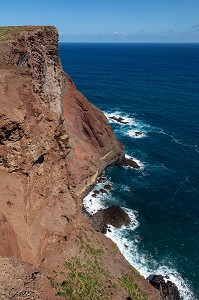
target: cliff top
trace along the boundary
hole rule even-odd
[[[0,27],[0,67],[17,66],[22,66],[29,70],[33,67],[33,64],[36,64],[39,68],[39,64],[35,62],[40,56],[41,62],[48,55],[52,59],[58,63],[58,34],[57,29],[53,26],[9,26],[5,27]],[[38,73],[35,69],[31,74],[38,77]],[[32,50],[36,53],[33,57]]]
[[[0,42],[3,41],[12,40],[16,38],[17,38],[18,35],[23,32],[27,32],[34,31],[40,29],[48,31],[46,30],[51,29],[49,30],[54,29],[56,28],[53,26],[2,26],[4,27],[0,27]]]

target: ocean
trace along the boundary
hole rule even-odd
[[[80,43],[59,43],[59,52],[64,70],[71,76],[78,89],[95,105],[105,113],[118,139],[124,143],[126,155],[135,158],[141,167],[139,170],[115,166],[107,168],[103,175],[113,188],[108,195],[98,195],[97,198],[92,197],[92,191],[84,200],[84,204],[88,211],[93,213],[102,207],[107,207],[114,204],[124,207],[131,217],[132,222],[130,226],[117,229],[110,226],[107,236],[116,242],[121,251],[126,258],[145,278],[151,274],[158,274],[167,275],[178,286],[182,300],[194,300],[199,299],[199,194],[198,186],[199,180],[199,55],[199,44],[110,44]],[[128,124],[121,124],[109,118],[113,116],[122,117]],[[94,188],[99,189],[102,182]],[[141,134],[135,135],[138,130]]]

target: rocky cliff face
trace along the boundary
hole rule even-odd
[[[30,285],[32,299],[55,299],[55,293],[49,287],[49,297],[44,296],[47,275],[52,286],[56,288],[58,298],[64,295],[64,282],[69,274],[84,267],[77,262],[81,261],[88,261],[92,266],[92,260],[99,260],[106,275],[98,274],[97,282],[102,282],[104,294],[103,299],[124,299],[130,294],[129,287],[123,283],[125,276],[139,283],[139,293],[145,297],[145,292],[149,292],[149,299],[159,299],[158,295],[151,286],[130,267],[112,242],[108,240],[101,234],[93,230],[89,222],[81,211],[81,198],[88,190],[105,167],[123,158],[123,147],[116,139],[103,113],[89,103],[82,94],[77,91],[71,79],[63,72],[58,55],[58,35],[55,27],[8,27],[0,29],[0,183],[0,234],[1,240],[0,255],[6,257],[14,256],[19,260],[9,259],[0,260],[4,267],[6,276],[0,276],[1,287],[7,286],[5,280],[15,282],[16,288],[16,294],[12,297],[5,293],[4,288],[0,289],[0,293],[6,295],[3,299],[30,299],[28,294],[23,293],[27,279]],[[67,267],[66,262],[70,263],[76,256],[75,271]],[[78,296],[73,299],[99,299],[90,297]],[[17,269],[21,285],[15,281]],[[111,250],[116,254],[114,260],[110,259]],[[32,265],[20,265],[19,259]],[[16,266],[15,272],[9,272],[10,266]],[[39,271],[34,271],[33,265],[39,267]],[[106,277],[110,279],[111,284],[107,282]]]

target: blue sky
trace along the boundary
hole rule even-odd
[[[1,3],[1,9],[0,26],[15,25],[54,25],[58,28],[60,36],[60,41],[81,42],[199,42],[199,0],[68,0],[56,0],[52,1],[36,0],[31,1],[17,0],[11,0],[7,1],[3,0]]]

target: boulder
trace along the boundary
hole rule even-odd
[[[131,221],[127,213],[121,208],[115,205],[113,205],[110,207],[105,209],[101,209],[91,217],[91,222],[94,228],[98,231],[105,233],[107,232],[107,226],[110,225],[119,228],[124,225],[129,225]]]
[[[136,137],[141,135],[145,133],[142,131],[135,131],[134,133]]]
[[[124,124],[128,124],[128,122],[124,121],[125,120],[121,117],[120,117],[113,116],[109,118],[116,121],[119,123]]]
[[[149,281],[152,286],[156,289],[160,291],[160,294],[163,300],[180,300],[180,295],[178,289],[176,285],[170,281],[165,281],[163,276],[161,275],[154,275]]]
[[[109,191],[112,190],[112,186],[113,185],[108,184],[104,185],[104,189],[109,190]]]
[[[140,167],[137,162],[135,162],[132,158],[128,158],[124,157],[116,163],[121,166],[131,167],[137,169],[141,168]]]

